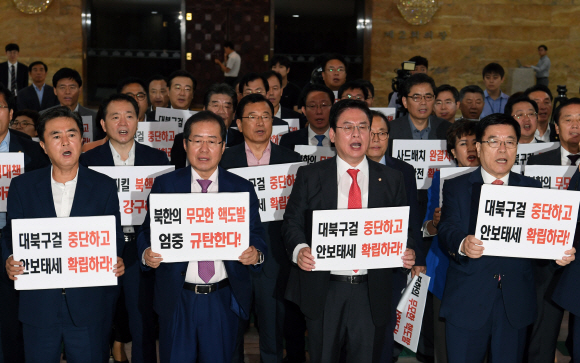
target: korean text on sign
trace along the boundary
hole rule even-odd
[[[551,259],[560,259],[564,256],[564,252],[572,247],[580,200],[580,192],[533,188],[487,185],[483,185],[478,210],[478,216],[475,237],[481,240],[485,248],[484,255],[530,258]]]
[[[249,245],[249,192],[240,193],[197,193],[175,194],[150,194],[150,207],[151,247],[153,251],[162,255],[164,262],[176,262],[206,260],[236,260]]]
[[[395,341],[401,344],[414,352],[416,352],[420,334],[428,289],[430,277],[422,273],[420,275],[413,278],[405,290],[397,307],[397,314],[394,332]]]
[[[20,219],[12,221],[12,239],[14,259],[23,263],[25,269],[23,275],[19,275],[14,288],[20,290],[64,288],[116,285],[117,279],[113,272],[113,266],[117,263],[116,240],[116,225],[114,216],[99,216],[94,217],[45,218],[35,219]]]
[[[312,253],[315,259],[317,271],[332,270],[367,269],[398,267],[402,266],[401,258],[406,248],[408,232],[409,207],[391,207],[393,208],[350,209],[319,211],[313,211],[312,234]]]
[[[525,167],[525,175],[533,178],[541,182],[543,188],[564,190],[568,189],[570,181],[577,167],[573,166],[563,166],[529,165]]]
[[[528,160],[530,156],[559,148],[561,144],[558,142],[550,142],[546,143],[540,143],[518,144],[515,165],[526,165]]]
[[[171,159],[171,149],[174,143],[174,138],[179,132],[179,124],[174,121],[169,122],[138,122],[138,129],[135,135],[135,140],[143,144],[163,151],[167,154],[169,159]]]
[[[294,150],[302,156],[302,161],[310,164],[331,158],[336,156],[336,152],[335,148],[323,146],[300,145],[296,145]]]
[[[0,212],[7,212],[7,199],[9,188],[12,178],[16,177],[24,173],[24,153],[16,152],[9,153],[0,153]]]
[[[418,189],[427,189],[430,187],[434,173],[442,167],[451,166],[455,165],[446,149],[446,140],[413,140],[395,139],[393,143],[392,157],[402,160],[410,164],[415,168],[416,180]]]

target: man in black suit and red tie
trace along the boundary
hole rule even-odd
[[[24,64],[18,62],[19,52],[19,47],[16,43],[11,43],[6,45],[5,49],[7,58],[7,62],[0,63],[0,83],[4,84],[13,94],[16,98],[19,90],[28,86],[28,67]]]
[[[317,263],[311,251],[312,210],[354,209],[406,206],[407,202],[403,173],[368,159],[365,154],[369,145],[372,116],[365,102],[356,100],[341,100],[333,106],[330,113],[330,139],[336,145],[337,156],[299,169],[284,217],[282,232],[288,254],[297,267],[292,268],[285,297],[296,303],[305,315],[309,334],[310,362],[337,362],[342,348],[346,348],[346,361],[361,363],[378,361],[383,349],[387,349],[386,357],[392,357],[393,336],[387,337],[384,333],[393,331],[396,314],[395,304],[405,283],[395,271],[387,268],[332,271],[313,271]],[[407,249],[402,257],[405,268],[411,268],[415,262],[413,235],[409,229]]]

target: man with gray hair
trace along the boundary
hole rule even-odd
[[[479,86],[475,85],[468,85],[460,90],[460,105],[459,107],[462,114],[463,119],[474,121],[479,121],[484,107],[484,101],[485,97],[484,92]]]

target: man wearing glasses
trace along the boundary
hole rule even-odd
[[[335,98],[338,98],[338,91],[341,86],[346,82],[346,77],[347,75],[346,70],[346,62],[343,56],[339,54],[330,54],[327,58],[322,71],[322,77],[325,85],[333,91]]]
[[[367,101],[369,93],[367,88],[363,84],[358,81],[349,81],[342,85],[338,91],[338,99],[352,99],[356,100]]]
[[[146,114],[149,104],[145,83],[139,78],[132,77],[122,80],[117,86],[117,93],[121,94],[125,94],[133,98],[137,103],[139,107],[138,110],[138,121],[145,121]]]
[[[183,70],[179,70],[174,72],[170,75],[168,80],[169,84],[169,93],[170,107],[174,109],[189,110],[197,84],[197,82],[191,74]]]
[[[504,114],[511,116],[517,121],[521,129],[521,137],[518,144],[524,144],[542,142],[535,138],[535,133],[537,128],[538,116],[538,106],[536,102],[532,100],[527,96],[521,95],[522,96],[511,97],[507,102],[504,109]]]
[[[335,97],[333,91],[324,85],[316,84],[309,84],[303,90],[299,100],[299,103],[303,113],[307,120],[308,126],[299,130],[291,132],[282,136],[280,140],[280,145],[293,150],[296,145],[328,146],[333,146],[329,136],[329,121],[330,109],[334,103]]]

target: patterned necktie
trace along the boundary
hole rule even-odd
[[[17,84],[16,80],[16,76],[15,65],[11,65],[11,85],[10,85],[12,93],[15,94],[16,94]]]
[[[504,183],[504,182],[498,179],[497,179],[491,183],[494,185],[503,185]]]
[[[198,276],[207,284],[215,274],[215,266],[213,261],[198,261]],[[208,193],[208,188],[212,181],[210,180],[197,179],[197,181],[200,185],[202,189],[202,193]]]
[[[314,137],[318,140],[318,144],[315,146],[323,146],[322,141],[324,140],[325,136],[326,135],[315,135]]]
[[[571,160],[571,165],[574,166],[575,166],[577,161],[580,157],[580,155],[579,154],[573,155],[575,154],[570,154],[566,156]]]
[[[351,186],[349,192],[348,209],[362,209],[362,204],[361,191],[359,186],[357,182],[357,175],[359,171],[358,169],[350,169],[346,172],[351,176],[352,180]],[[354,273],[358,273],[359,270],[354,270],[353,269]]]

